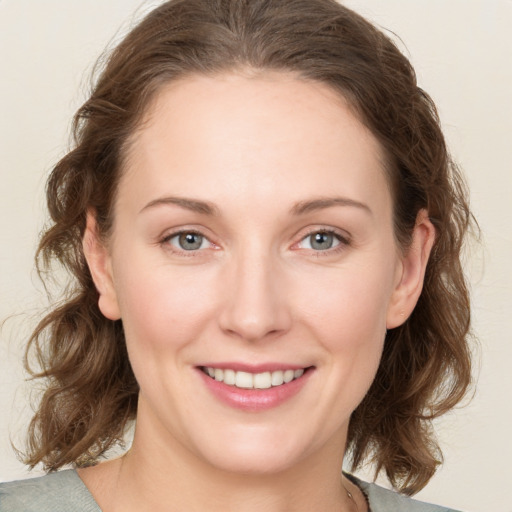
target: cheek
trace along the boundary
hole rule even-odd
[[[349,406],[349,413],[356,408],[367,392],[376,374],[381,358],[385,336],[387,310],[393,287],[392,273],[386,272],[386,267],[374,268],[350,267],[324,277],[316,275],[315,286],[309,286],[306,294],[306,289],[298,289],[293,296],[303,298],[298,306],[302,312],[302,317],[311,335],[322,347],[326,363],[329,367],[329,379],[333,389],[343,390],[342,394],[326,395],[326,399],[331,401],[325,407],[339,412],[339,417],[343,417],[347,411],[339,411],[340,407]]]
[[[293,295],[299,299],[298,307],[302,312],[303,318],[322,335],[317,337],[328,345],[331,350],[342,349],[348,345],[355,347],[367,343],[373,343],[376,336],[380,340],[385,331],[386,315],[392,291],[392,281],[387,273],[383,272],[379,273],[370,269],[360,269],[352,268],[331,272],[323,277],[317,274],[314,283],[304,282],[302,287],[296,290]]]
[[[135,273],[125,272],[120,273],[117,289],[123,324],[128,345],[136,343],[147,350],[159,351],[172,349],[176,350],[195,339],[207,320],[213,316],[211,312],[214,305],[211,295],[210,279],[203,273],[178,270],[163,266],[144,269]]]

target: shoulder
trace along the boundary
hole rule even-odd
[[[73,470],[65,470],[40,477],[24,480],[2,483],[0,485],[0,512],[68,512],[72,510],[76,512],[102,512],[74,469]]]
[[[372,483],[368,483],[360,480],[355,477],[348,475],[363,491],[367,497],[370,507],[371,512],[456,512],[455,510],[432,504],[421,502],[395,492],[384,488]]]

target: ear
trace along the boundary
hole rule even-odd
[[[86,229],[83,237],[82,244],[85,257],[95,285],[99,295],[98,307],[105,317],[112,320],[117,320],[121,318],[116,294],[114,284],[110,254],[107,248],[100,238],[96,220],[94,212],[90,210],[87,213]]]
[[[427,211],[423,209],[418,213],[412,237],[412,243],[401,259],[401,263],[396,286],[393,293],[388,310],[386,327],[389,329],[394,328],[404,323],[407,318],[409,317],[417,303],[423,287],[425,272],[431,250],[435,241],[435,228],[429,219]]]

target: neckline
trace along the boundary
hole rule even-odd
[[[102,511],[91,492],[79,475],[76,469],[71,469],[57,472],[61,474],[67,473],[70,476],[74,477],[81,490],[81,494],[87,505],[95,508],[95,512],[102,512]],[[361,480],[348,472],[342,471],[342,474],[355,485],[361,492],[366,502],[367,508],[367,512],[372,512],[367,489],[365,489]]]
[[[347,472],[343,471],[342,470],[342,474],[356,486],[361,492],[366,502],[367,510],[367,512],[372,512],[369,497],[367,490],[363,485],[363,482],[359,479],[353,475]]]
[[[88,506],[93,507],[94,512],[103,512],[89,489],[79,475],[77,470],[74,468],[69,470],[65,470],[58,473],[66,473],[69,471],[76,481],[80,489],[82,498],[83,498]]]

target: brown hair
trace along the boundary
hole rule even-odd
[[[398,242],[406,251],[419,209],[426,208],[438,234],[427,268],[424,288],[414,312],[404,324],[388,332],[380,367],[370,390],[351,418],[348,442],[354,469],[370,458],[378,472],[383,469],[394,486],[411,495],[423,487],[433,475],[442,457],[431,429],[432,420],[455,406],[464,396],[471,379],[469,350],[467,342],[470,316],[468,292],[460,263],[462,242],[472,220],[461,175],[449,157],[434,104],[417,85],[413,68],[391,40],[359,15],[332,0],[170,0],[151,12],[111,53],[91,95],[74,117],[74,148],[56,165],[47,184],[47,198],[52,224],[42,236],[37,255],[40,271],[58,260],[71,274],[74,282],[65,299],[40,322],[29,341],[27,355],[34,348],[42,371],[33,375],[47,378],[47,387],[30,427],[27,463],[32,466],[41,462],[51,471],[67,463],[86,464],[94,461],[121,438],[127,421],[136,417],[138,386],[128,360],[121,322],[105,319],[97,308],[98,296],[81,249],[88,208],[95,210],[100,231],[107,238],[112,224],[112,206],[128,143],[149,103],[164,83],[195,73],[211,74],[240,69],[292,71],[302,78],[326,83],[346,98],[381,143],[388,157],[387,169],[394,198],[395,231]]]

